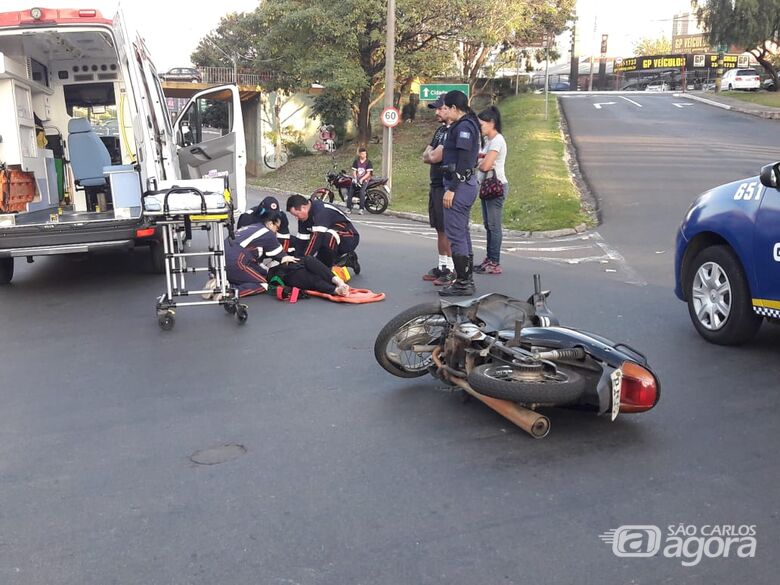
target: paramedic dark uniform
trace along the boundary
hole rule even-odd
[[[477,117],[472,113],[467,113],[449,128],[444,145],[442,165],[444,172],[444,189],[455,193],[451,208],[444,208],[444,221],[445,233],[451,245],[453,255],[468,256],[473,255],[469,227],[470,210],[478,194],[476,171],[481,138],[480,126]]]
[[[237,288],[240,297],[264,293],[268,288],[268,268],[261,263],[266,259],[280,261],[282,257],[286,255],[282,245],[277,238],[275,233],[261,224],[254,224],[238,229],[235,233],[235,239],[227,238],[225,242],[225,258],[228,281]]]
[[[274,197],[269,196],[263,199],[257,207],[250,209],[250,211],[240,215],[236,227],[241,228],[250,225],[260,223],[260,216],[266,211],[280,211],[280,206],[279,201]],[[289,254],[293,254],[295,247],[294,239],[290,233],[288,215],[282,211],[282,215],[281,224],[276,235],[284,250]]]
[[[316,256],[325,266],[333,266],[338,258],[347,253],[354,252],[359,242],[359,234],[352,223],[337,206],[312,198],[308,219],[304,221],[299,220],[296,250],[296,256]]]

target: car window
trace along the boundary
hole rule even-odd
[[[737,74],[742,76],[747,75],[758,75],[756,71],[748,69],[738,70]]]
[[[209,98],[201,97],[191,103],[182,120],[182,130],[184,134],[181,138],[184,143],[179,146],[187,146],[222,137],[230,133],[232,128],[233,112],[232,94],[225,92],[225,100],[216,99],[212,93]]]

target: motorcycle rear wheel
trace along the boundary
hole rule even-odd
[[[366,196],[365,209],[372,214],[381,214],[388,208],[389,202],[387,195],[382,189],[372,189],[367,191]]]
[[[411,349],[413,345],[431,345],[439,342],[448,325],[438,303],[424,303],[410,308],[396,316],[385,325],[376,338],[374,349],[375,358],[381,367],[391,374],[404,378],[416,378],[426,374],[433,363],[431,352],[415,352]]]
[[[578,373],[572,369],[558,365],[556,375],[543,374],[537,379],[519,380],[516,376],[517,368],[504,364],[489,363],[478,366],[469,373],[468,380],[473,389],[483,395],[499,399],[525,404],[561,405],[575,401],[582,395],[587,381]]]

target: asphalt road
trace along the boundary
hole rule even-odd
[[[374,362],[371,349],[380,326],[405,307],[436,298],[433,287],[419,279],[435,257],[433,242],[419,234],[362,218],[360,257],[364,270],[354,283],[388,293],[386,302],[362,306],[338,306],[314,298],[292,305],[264,297],[250,299],[250,322],[240,328],[220,308],[181,310],[174,332],[160,332],[152,310],[163,279],[146,272],[146,254],[100,256],[84,263],[55,257],[20,266],[13,286],[0,289],[0,399],[0,584],[261,584],[265,585],[573,583],[775,583],[778,570],[777,448],[780,444],[777,352],[780,330],[766,326],[752,345],[738,349],[710,346],[698,337],[670,287],[672,253],[654,254],[672,231],[694,192],[656,195],[665,205],[650,206],[645,199],[653,194],[651,169],[661,169],[655,183],[671,185],[699,172],[699,159],[689,167],[663,167],[654,149],[638,159],[647,126],[684,123],[675,108],[638,127],[634,144],[628,117],[620,122],[626,159],[599,166],[588,146],[611,140],[609,125],[598,139],[585,98],[565,104],[589,180],[601,189],[605,222],[598,232],[646,281],[631,285],[625,273],[600,262],[570,263],[512,252],[503,257],[504,276],[479,276],[479,290],[529,295],[532,274],[539,271],[561,321],[631,343],[646,353],[662,380],[662,402],[649,414],[619,417],[615,423],[574,412],[550,410],[551,436],[536,442],[482,405],[441,387],[431,378],[403,380],[390,377]],[[598,535],[622,525],[679,525],[756,525],[756,558],[706,558],[687,568],[677,558],[618,558]],[[189,459],[194,452],[229,444],[244,445],[246,453],[219,465],[197,465]],[[625,189],[602,175],[629,166],[641,177]],[[762,130],[740,119],[746,145]],[[725,126],[734,114],[702,112]],[[711,184],[730,178],[718,162]],[[634,240],[620,221],[637,223]],[[693,136],[700,119],[689,124]]]
[[[763,165],[780,159],[779,122],[726,111],[670,94],[629,92],[621,95],[570,95],[561,98],[560,103],[567,118],[584,176],[601,202],[603,224],[598,230],[646,280],[673,285],[673,248],[676,231],[685,213],[695,197],[709,188],[744,177],[756,176]]]

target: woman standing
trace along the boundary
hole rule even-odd
[[[464,93],[454,90],[444,95],[444,105],[441,109],[441,117],[450,127],[443,147],[442,162],[445,192],[443,198],[445,234],[451,245],[452,255],[456,276],[455,282],[444,288],[438,293],[443,296],[472,296],[475,291],[473,280],[473,253],[469,227],[470,211],[477,195],[476,169],[481,139],[479,121],[468,104],[468,99]]]
[[[494,176],[503,186],[503,192],[502,196],[486,199],[482,197],[481,202],[484,225],[487,233],[487,256],[479,266],[473,270],[478,273],[489,274],[501,274],[500,255],[502,240],[502,218],[504,202],[508,193],[508,182],[505,172],[505,164],[507,153],[507,144],[501,132],[501,118],[499,110],[493,105],[478,114],[482,133],[486,141],[480,151],[479,179],[482,183],[486,178]]]

